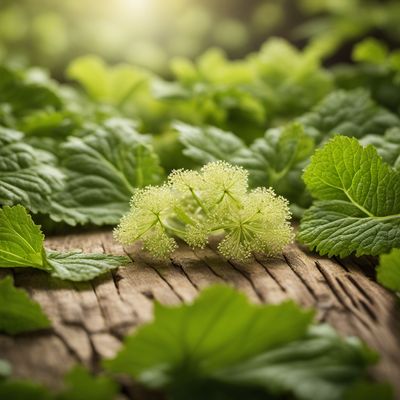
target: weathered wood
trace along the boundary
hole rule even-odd
[[[370,371],[377,380],[392,382],[400,399],[400,336],[400,315],[397,298],[373,281],[374,262],[370,259],[348,259],[340,261],[317,256],[294,244],[288,247],[281,257],[269,258],[259,255],[247,264],[226,261],[219,256],[212,244],[204,249],[193,251],[182,243],[168,264],[156,262],[142,252],[138,246],[124,249],[114,242],[110,232],[94,232],[49,238],[46,245],[50,248],[60,250],[81,249],[88,252],[104,252],[116,254],[128,254],[133,262],[90,283],[75,284],[52,279],[44,272],[27,269],[0,271],[2,275],[9,273],[14,275],[16,285],[26,288],[33,298],[39,302],[52,321],[53,327],[48,331],[34,334],[11,337],[0,335],[0,355],[12,363],[15,377],[35,379],[53,387],[59,386],[63,375],[76,363],[82,363],[94,371],[99,370],[101,358],[113,356],[120,346],[124,335],[152,318],[152,309],[154,300],[171,305],[191,301],[202,288],[218,283],[227,283],[245,293],[253,303],[276,303],[286,299],[292,299],[306,307],[314,307],[317,311],[317,319],[329,323],[344,335],[356,335],[381,354],[381,362]]]

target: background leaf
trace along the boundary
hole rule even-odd
[[[0,331],[12,335],[24,332],[28,332],[43,329],[50,327],[50,322],[37,303],[31,300],[28,295],[24,290],[15,288],[11,277],[7,277],[0,281]]]

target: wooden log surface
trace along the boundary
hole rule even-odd
[[[53,279],[45,272],[29,269],[0,270],[0,278],[6,274],[13,274],[17,286],[25,288],[35,300],[40,303],[52,322],[52,329],[41,333],[19,335],[14,337],[0,335],[0,356],[10,361],[15,377],[34,379],[53,387],[58,387],[62,381],[61,377],[76,363],[81,363],[94,371],[99,370],[101,358],[113,356],[120,348],[123,336],[145,322],[151,320],[154,300],[170,305],[191,301],[201,289],[213,284],[226,283],[245,293],[253,303],[277,303],[291,298],[303,306],[316,308],[318,321],[329,323],[344,335],[356,335],[381,354],[381,362],[371,370],[372,376],[380,381],[388,381],[394,385],[398,399],[400,396],[400,312],[397,298],[374,281],[374,261],[368,258],[338,260],[325,258],[308,252],[295,244],[288,246],[281,257],[271,258],[258,256],[247,264],[226,261],[217,254],[213,244],[201,250],[193,251],[182,243],[168,264],[156,262],[147,256],[137,246],[124,249],[113,241],[111,232],[107,231],[50,237],[46,242],[48,248],[59,250],[81,249],[87,252],[103,252],[115,254],[128,254],[133,262],[88,283],[72,283]]]

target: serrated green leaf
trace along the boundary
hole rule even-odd
[[[46,269],[43,260],[43,246],[44,236],[41,231],[39,226],[34,224],[30,216],[26,211],[24,207],[18,205],[13,207],[6,206],[0,209],[0,267],[26,267],[30,266],[41,269]]]
[[[368,134],[379,134],[383,135],[387,129],[400,125],[400,121],[398,117],[385,109],[379,106],[372,100],[367,90],[359,89],[349,91],[339,90],[330,94],[310,112],[298,119],[306,128],[308,133],[314,137],[319,142],[323,141],[334,134],[338,134],[360,138]]]
[[[103,254],[88,254],[77,251],[63,253],[52,251],[47,251],[46,254],[47,258],[46,259],[48,265],[51,269],[50,273],[53,277],[66,280],[75,281],[88,281],[111,270],[119,267],[125,265],[130,262],[128,257]]]
[[[55,84],[45,75],[43,71],[36,69],[21,71],[3,66],[0,66],[0,103],[10,105],[12,117],[17,120],[33,111],[47,108],[58,109],[62,108],[63,102],[58,92]]]
[[[251,157],[251,153],[247,148],[245,144],[242,140],[232,133],[224,131],[218,128],[209,126],[203,128],[179,122],[174,124],[174,128],[180,133],[179,139],[185,147],[183,151],[184,154],[195,161],[200,165],[219,160],[224,160],[234,164],[239,164],[241,160]]]
[[[90,280],[110,270],[129,263],[129,258],[121,256],[116,256],[104,254],[88,254],[77,251],[63,253],[51,251],[45,251],[43,246],[44,238],[39,226],[34,224],[30,216],[24,207],[20,206],[9,207],[7,206],[0,210],[0,267],[30,267],[43,269],[50,273],[53,277],[74,281],[83,281]]]
[[[384,254],[380,256],[380,260],[379,265],[377,269],[377,279],[379,283],[388,288],[395,291],[400,292],[400,248],[395,248],[388,254]]]
[[[363,146],[367,146],[368,144],[372,144],[376,148],[378,153],[383,159],[383,160],[397,169],[400,169],[400,128],[395,127],[386,131],[384,135],[368,135],[362,138],[360,142]]]
[[[305,213],[300,226],[299,239],[321,254],[336,255],[344,258],[354,252],[358,256],[365,254],[376,255],[390,251],[394,247],[400,247],[400,173],[392,168],[381,159],[373,146],[362,147],[356,139],[340,136],[336,136],[321,149],[317,150],[304,174],[304,180],[310,192],[318,201]]]
[[[11,277],[7,277],[0,281],[0,332],[4,332],[12,335],[24,332],[28,332],[43,329],[50,327],[50,322],[37,303],[31,300],[28,295],[24,290],[15,288]]]
[[[162,174],[158,158],[152,149],[147,143],[146,137],[137,133],[129,120],[111,119],[104,123],[102,127],[96,126],[83,138],[71,137],[61,148],[61,165],[66,176],[65,188],[53,197],[54,205],[50,216],[56,221],[62,220],[71,225],[92,223],[96,225],[111,224],[116,224],[124,213],[129,209],[129,201],[135,188],[154,184],[159,182]]]
[[[224,160],[232,164],[242,166],[249,171],[249,180],[252,187],[262,186],[267,187],[272,186],[278,194],[284,196],[299,207],[308,207],[310,200],[309,195],[305,192],[305,188],[301,178],[302,170],[309,157],[314,149],[314,140],[305,133],[303,127],[297,123],[293,123],[280,128],[269,129],[262,138],[256,139],[249,148],[241,140],[232,133],[224,131],[214,127],[194,127],[183,123],[179,123],[174,126],[179,131],[181,143],[185,146],[184,154],[201,165],[205,162]]]
[[[50,208],[50,196],[61,188],[63,177],[62,173],[51,164],[51,155],[45,152],[35,149],[24,142],[24,137],[22,133],[1,127],[0,128],[0,205],[7,205],[22,204],[34,213],[38,212],[47,213]]]

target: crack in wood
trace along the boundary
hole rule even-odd
[[[297,270],[297,269],[292,263],[288,256],[284,253],[283,252],[283,257],[285,260],[287,264],[297,277],[300,281],[305,287],[313,298],[318,302],[318,297],[315,291],[308,283],[304,278]]]

